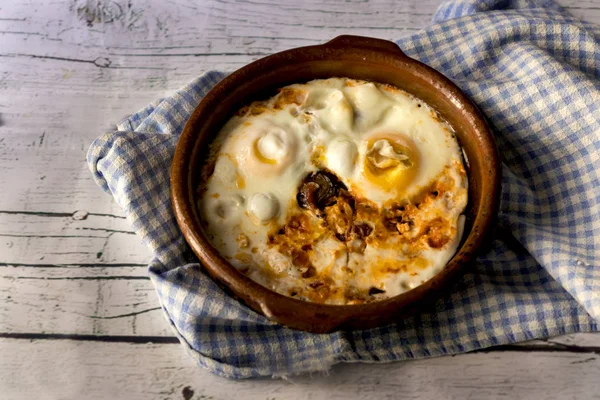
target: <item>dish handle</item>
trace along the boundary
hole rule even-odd
[[[358,47],[389,52],[395,53],[396,55],[408,58],[402,51],[397,44],[391,41],[382,39],[361,36],[349,35],[340,35],[322,45],[326,47],[339,48]]]

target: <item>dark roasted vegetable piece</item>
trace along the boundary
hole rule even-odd
[[[335,198],[341,189],[347,190],[347,187],[332,173],[326,170],[321,170],[308,174],[305,178],[298,189],[298,193],[296,197],[298,203],[301,208],[322,210],[326,207],[335,203]]]
[[[375,287],[371,287],[368,293],[370,295],[374,295],[382,293],[385,293],[385,291]]]
[[[366,237],[370,235],[372,233],[373,229],[369,224],[362,222],[358,222],[360,223],[355,223],[355,224],[352,229],[353,229],[353,233],[355,233],[357,237],[361,239]]]

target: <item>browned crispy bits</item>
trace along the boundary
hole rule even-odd
[[[308,94],[302,90],[291,88],[284,88],[280,90],[278,95],[273,106],[276,109],[282,109],[287,106],[292,104],[301,105],[305,100]]]
[[[359,238],[365,238],[369,236],[373,231],[373,227],[367,223],[362,222],[358,222],[353,225],[352,232]]]
[[[354,200],[345,190],[341,190],[339,195],[333,205],[329,206],[325,209],[325,219],[327,223],[333,230],[338,240],[343,241],[347,240],[354,220]]]
[[[435,248],[440,248],[450,241],[450,237],[444,233],[446,225],[443,219],[438,217],[428,222],[424,229],[424,233],[427,237],[427,242],[430,247]]]
[[[304,272],[302,272],[301,276],[306,279],[311,278],[315,276],[317,271],[316,270],[314,267],[315,266],[310,265]]]

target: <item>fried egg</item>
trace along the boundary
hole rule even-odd
[[[467,179],[459,145],[452,130],[433,109],[417,98],[392,86],[344,78],[332,78],[284,87],[275,97],[246,106],[227,122],[214,140],[199,193],[198,206],[206,235],[215,248],[241,272],[265,286],[280,293],[308,301],[332,304],[354,304],[380,300],[408,291],[429,279],[442,270],[455,253],[462,236],[467,195]]]

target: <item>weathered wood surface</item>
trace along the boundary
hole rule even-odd
[[[286,380],[261,380],[231,381],[213,376],[195,366],[178,344],[141,344],[60,340],[56,341],[0,339],[0,351],[5,361],[0,364],[0,376],[8,384],[3,392],[4,399],[114,399],[215,400],[238,399],[250,400],[301,399],[320,400],[371,399],[549,399],[596,398],[600,389],[600,359],[597,354],[542,351],[527,353],[511,351],[501,351],[378,365],[338,365],[326,374],[316,373],[311,376],[291,377]]]
[[[405,396],[480,398],[524,398],[536,394],[544,398],[591,397],[598,392],[596,352],[600,349],[600,335],[582,334],[531,342],[511,350],[380,366],[351,365],[335,369],[329,377],[301,378],[299,383],[260,381],[237,384],[218,379],[194,367],[174,343],[145,270],[151,254],[132,232],[119,207],[95,185],[85,162],[86,150],[92,140],[127,114],[172,91],[209,69],[232,70],[264,55],[296,46],[321,43],[343,32],[392,39],[410,34],[427,25],[441,0],[402,1],[390,0],[313,0],[298,2],[275,0],[169,0],[30,0],[1,0],[0,5],[0,338],[0,398],[188,398],[183,389],[189,386],[195,393],[193,398],[228,398],[248,393],[247,398],[365,398],[376,391],[378,398]],[[577,16],[600,24],[600,8],[595,0],[561,0],[561,4]],[[140,344],[147,339],[161,344]]]

